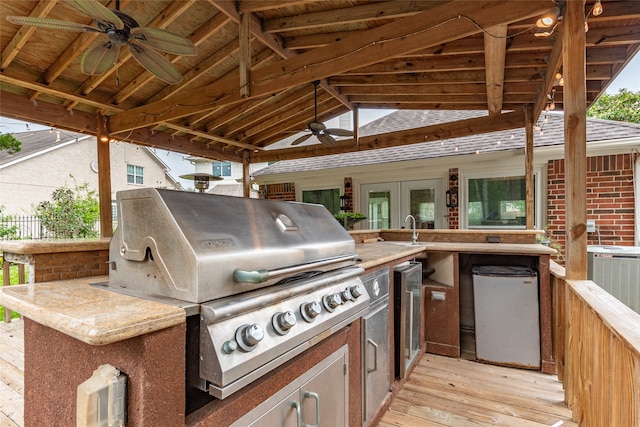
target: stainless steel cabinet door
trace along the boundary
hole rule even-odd
[[[298,398],[298,391],[295,391],[256,420],[247,426],[250,427],[268,427],[299,427],[298,418],[300,415],[300,404]]]
[[[348,413],[347,409],[348,395],[348,359],[346,353],[342,355],[307,383],[300,388],[300,401],[302,405],[302,425],[327,427],[348,426]]]
[[[389,306],[386,304],[381,306],[375,311],[363,317],[363,327],[366,335],[363,343],[364,365],[363,367],[364,421],[368,421],[375,413],[377,409],[386,396],[389,391],[390,380],[389,375]]]

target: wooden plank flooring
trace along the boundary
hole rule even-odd
[[[24,402],[23,398],[24,392],[24,344],[23,323],[21,319],[13,319],[10,323],[0,322],[0,427],[14,427],[23,426]]]
[[[459,427],[507,426],[512,427],[534,427],[551,426],[560,421],[564,421],[563,427],[574,427],[578,425],[571,421],[571,413],[564,404],[561,384],[556,377],[530,371],[493,366],[460,359],[455,359],[427,354],[422,359],[379,423],[378,427],[440,427],[444,426]],[[10,324],[0,322],[0,427],[23,427],[24,361],[24,346],[23,323],[21,319],[14,319]]]
[[[456,359],[427,354],[422,358],[410,377],[396,397],[378,425],[380,427],[439,427],[448,426],[452,427],[483,426],[535,427],[552,426],[559,421],[563,422],[562,427],[574,427],[578,425],[571,420],[571,412],[563,403],[564,396],[561,383],[553,376],[531,371],[495,366],[462,359]]]

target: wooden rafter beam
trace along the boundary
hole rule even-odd
[[[528,18],[539,14],[548,9],[550,1],[536,1],[520,2],[509,9],[504,9],[504,3],[473,1],[458,1],[454,12],[450,3],[370,30],[356,39],[349,39],[293,57],[254,71],[251,97],[258,97],[296,85],[306,83],[350,70],[357,64],[371,64],[400,54],[414,52],[427,46],[442,43],[476,33],[480,30],[469,20],[459,18],[464,15],[483,28]],[[175,119],[220,106],[237,103],[242,100],[233,78],[219,80],[211,85],[184,93],[179,97],[171,98],[132,109],[125,114],[116,114],[111,119],[112,132],[120,132]]]
[[[507,39],[507,25],[502,24],[497,26],[487,28],[484,34],[485,56],[487,105],[489,115],[492,116],[500,113],[502,109],[502,102],[504,82],[504,73]]]
[[[32,34],[36,31],[36,27],[30,26],[22,26],[2,51],[0,65],[0,70],[5,70],[18,54],[23,47],[25,46]],[[40,0],[36,6],[31,12],[29,16],[33,18],[41,18],[46,17],[56,4],[58,0]]]
[[[251,35],[257,39],[269,48],[278,54],[281,58],[286,59],[296,56],[297,53],[285,48],[282,38],[276,34],[269,34],[263,31],[263,23],[252,13],[248,24]],[[231,2],[223,0],[209,0],[224,14],[230,19],[239,24],[240,22],[240,15]],[[336,90],[329,85],[325,81],[321,81],[320,86],[345,105],[351,109],[351,106],[346,99]]]
[[[337,154],[348,152],[364,151],[405,145],[409,142],[418,143],[429,141],[435,142],[440,140],[520,128],[524,127],[525,113],[520,109],[515,111],[492,117],[486,117],[474,118],[456,122],[440,124],[396,132],[367,136],[360,136],[357,149],[352,139],[340,141],[333,148],[321,145],[312,145],[292,149],[274,150],[267,150],[260,153],[251,153],[251,162],[265,162]]]

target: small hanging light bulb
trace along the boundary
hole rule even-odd
[[[564,77],[560,78],[559,83],[560,86],[564,86],[564,78],[562,78]]]
[[[457,145],[454,150],[456,152],[460,151],[459,150],[459,148]]]
[[[480,152],[479,148],[478,150],[477,148],[475,152],[476,154],[477,156]]]
[[[558,71],[555,76],[556,79],[559,80],[562,78],[562,73]]]
[[[514,138],[515,140],[515,134],[512,133],[510,138],[513,140]]]
[[[550,110],[550,106],[548,103],[545,107],[545,111],[549,111]]]
[[[497,140],[496,144],[498,147],[501,143],[501,141],[499,140]]]
[[[603,7],[601,1],[602,0],[597,0],[593,7],[593,11],[592,12],[594,16],[598,16],[602,14],[603,12]]]
[[[54,133],[53,132],[53,128],[50,128],[49,131],[50,134]]]
[[[554,102],[552,101],[549,107],[550,110],[555,110],[556,107]]]
[[[584,26],[584,30],[586,34],[589,30],[589,26],[587,20],[585,20]]]

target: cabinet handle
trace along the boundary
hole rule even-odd
[[[377,371],[378,367],[378,346],[373,340],[369,339],[368,340],[368,344],[372,346],[374,350],[374,366],[372,369],[367,367],[367,373],[369,373]]]
[[[293,400],[292,405],[296,412],[297,426],[298,427],[303,427],[302,422],[301,411],[301,407],[299,402]]]
[[[405,359],[411,359],[413,340],[413,314],[414,310],[413,303],[413,291],[406,291],[409,297],[407,310],[408,312],[409,343],[405,343]]]
[[[304,393],[304,397],[307,398],[313,398],[315,401],[316,405],[316,424],[312,425],[306,425],[305,423],[304,427],[319,427],[320,425],[320,399],[318,394],[314,392],[308,392],[308,391]]]

